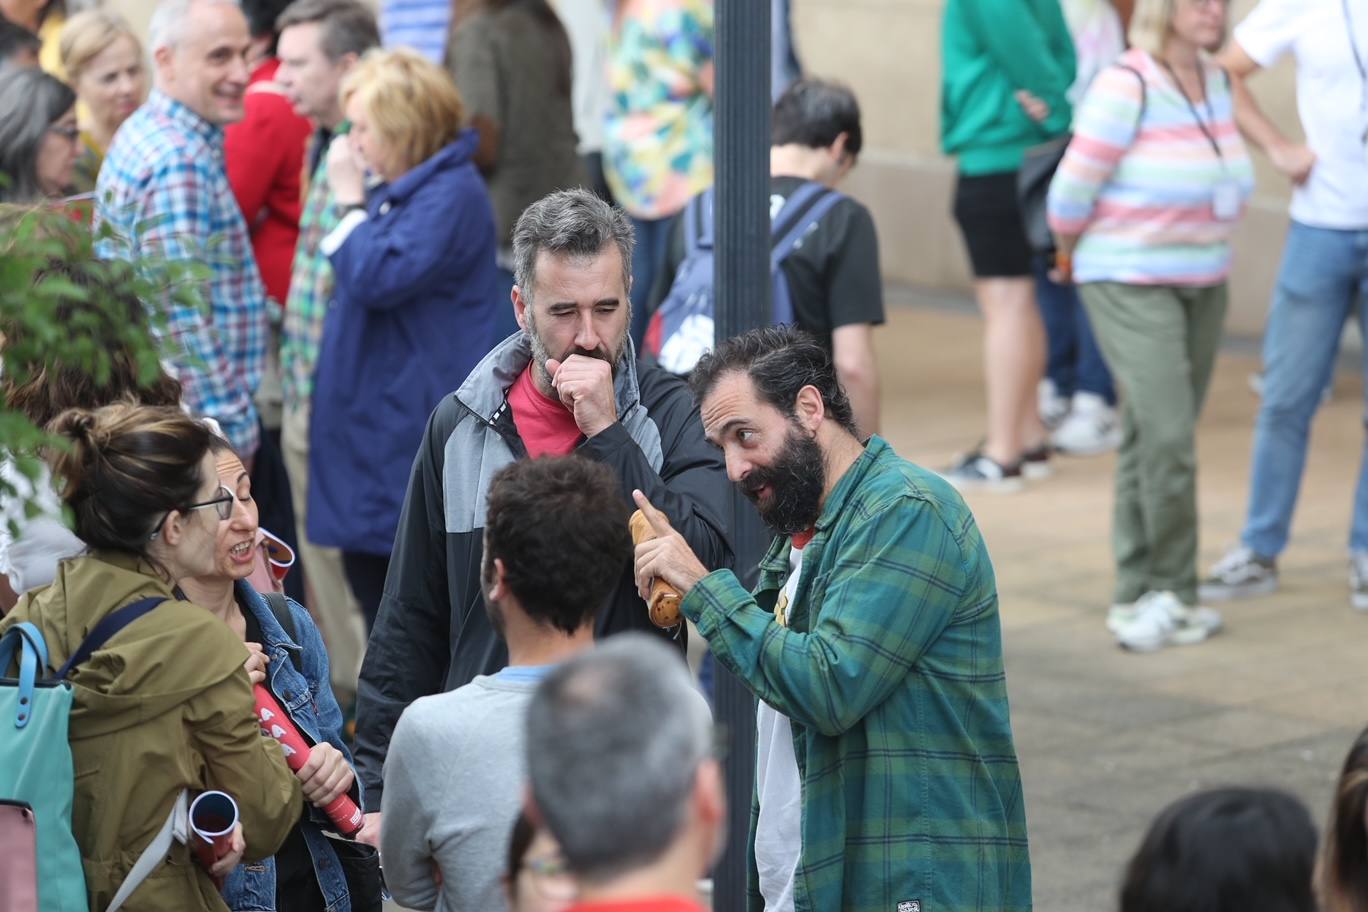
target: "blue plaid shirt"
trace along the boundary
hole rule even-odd
[[[252,250],[248,230],[224,171],[224,131],[164,94],[157,92],[122,125],[108,150],[98,178],[96,224],[109,223],[117,236],[97,241],[97,253],[103,257],[135,259],[140,251],[171,261],[196,261],[210,269],[203,291],[209,308],[189,306],[165,296],[163,351],[184,387],[185,401],[192,412],[214,418],[244,458],[256,452],[260,437],[253,397],[261,378],[268,336],[267,297]]]

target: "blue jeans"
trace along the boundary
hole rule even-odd
[[[630,296],[632,308],[631,336],[636,347],[640,352],[648,320],[646,309],[653,285],[666,257],[673,218],[653,220],[640,219],[633,216],[631,220],[635,231],[635,246],[631,263],[632,285]]]
[[[1363,328],[1368,287],[1368,231],[1314,228],[1293,221],[1289,232],[1263,341],[1264,384],[1254,439],[1250,493],[1242,542],[1260,556],[1273,559],[1285,548],[1305,463],[1310,424],[1333,371],[1343,327],[1350,315],[1356,313]],[[1359,470],[1349,545],[1353,551],[1368,551],[1368,456],[1367,452]],[[1368,374],[1368,356],[1363,368]]]
[[[1055,283],[1048,277],[1048,266],[1043,258],[1037,257],[1034,262],[1037,298],[1048,341],[1048,356],[1046,374],[1061,397],[1069,398],[1076,392],[1088,392],[1100,396],[1110,405],[1115,405],[1116,398],[1113,379],[1095,339],[1088,318],[1075,286]]]

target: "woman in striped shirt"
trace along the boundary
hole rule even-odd
[[[1050,189],[1050,221],[1058,242],[1058,273],[1077,282],[1101,349],[1124,396],[1124,437],[1117,464],[1114,533],[1117,582],[1108,624],[1124,647],[1149,651],[1169,644],[1199,642],[1221,627],[1219,614],[1197,606],[1197,545],[1195,423],[1208,385],[1226,309],[1231,235],[1253,186],[1253,169],[1236,127],[1227,75],[1203,56],[1223,41],[1228,0],[1137,0],[1130,32],[1132,49],[1094,81],[1078,113],[1073,140]]]

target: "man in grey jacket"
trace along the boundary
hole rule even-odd
[[[660,508],[708,567],[731,566],[732,556],[720,517],[728,514],[731,494],[720,452],[705,441],[697,406],[683,381],[636,359],[628,333],[632,230],[625,216],[586,190],[554,192],[526,210],[513,234],[519,283],[514,290],[515,313],[523,330],[497,346],[433,412],[413,466],[377,622],[371,635],[359,683],[355,756],[368,811],[361,841],[376,840],[384,786],[381,771],[393,729],[402,711],[417,698],[454,689],[505,667],[508,658],[482,607],[480,580],[482,539],[490,480],[502,467],[525,458],[572,453],[612,468],[617,479],[616,498],[631,510],[631,492],[638,489]],[[643,629],[684,648],[686,635],[654,628],[627,565],[595,625],[597,637]]]
[[[538,682],[560,663],[592,646],[596,616],[614,589],[631,552],[627,505],[616,495],[618,481],[609,466],[573,456],[517,461],[496,474],[489,489],[481,574],[483,597],[491,624],[507,643],[510,664],[495,674],[480,677],[449,693],[421,698],[406,708],[394,731],[384,771],[382,849],[387,883],[396,900],[407,907],[455,912],[491,912],[507,905],[499,884],[510,834],[519,809],[525,780],[524,717]]]

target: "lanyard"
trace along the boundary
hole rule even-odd
[[[1224,157],[1219,144],[1207,123],[1201,117],[1196,106],[1168,62],[1161,59],[1160,63],[1170,75],[1179,92],[1182,96],[1199,128],[1208,141],[1223,167],[1225,166]],[[1214,112],[1211,105],[1209,89],[1205,94],[1204,104],[1207,110],[1208,119],[1214,124]],[[1199,64],[1199,71],[1205,84],[1206,76],[1205,68]]]

